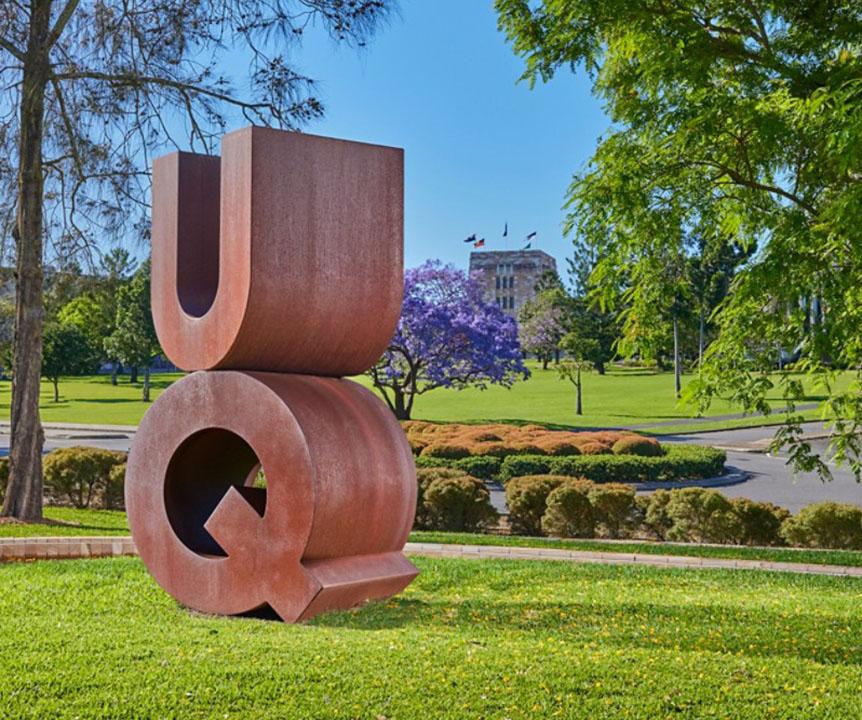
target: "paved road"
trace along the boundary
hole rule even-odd
[[[728,449],[728,466],[749,473],[749,479],[742,483],[717,489],[729,497],[747,497],[754,500],[769,501],[795,512],[807,504],[828,500],[862,505],[862,487],[846,469],[832,466],[834,480],[825,484],[814,474],[803,474],[795,477],[785,457]],[[75,445],[88,445],[117,450],[129,450],[134,429],[113,428],[50,428],[46,428],[46,450]],[[663,437],[663,441],[728,446],[765,447],[775,431],[775,427],[738,429]],[[8,426],[0,428],[0,456],[7,454],[9,445]],[[825,429],[822,423],[805,423],[804,427],[806,435],[824,434]],[[501,512],[505,509],[504,494],[500,488],[492,492],[492,500]],[[825,456],[828,441],[822,439],[810,441]]]
[[[794,512],[808,504],[827,500],[862,505],[862,484],[857,483],[852,474],[845,468],[839,468],[827,460],[834,477],[831,482],[823,483],[816,474],[808,473],[796,475],[788,464],[786,454],[774,455],[727,449],[728,466],[744,471],[749,474],[749,479],[743,483],[718,489],[728,497],[747,497],[754,500],[774,502]],[[727,447],[740,446],[765,447],[777,428],[765,427],[727,430],[715,432],[668,436],[662,439],[666,441],[713,445]],[[826,432],[824,424],[819,422],[802,424],[806,435],[820,435]],[[809,441],[822,457],[827,455],[828,439],[818,439]]]

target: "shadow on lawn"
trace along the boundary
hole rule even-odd
[[[786,657],[821,663],[862,665],[862,647],[856,642],[862,633],[862,624],[858,619],[830,618],[810,613],[786,613],[726,606],[717,602],[711,605],[706,595],[702,605],[678,605],[647,602],[641,603],[548,602],[530,601],[453,600],[428,601],[399,597],[365,606],[356,610],[325,615],[311,621],[314,626],[375,631],[397,628],[420,628],[426,631],[452,629],[476,633],[476,644],[485,644],[481,638],[510,633],[545,634],[581,645],[593,643],[611,647],[726,653],[758,657]]]

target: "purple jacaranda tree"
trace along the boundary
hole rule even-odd
[[[441,387],[460,389],[470,386],[484,388],[491,384],[510,386],[519,379],[529,377],[529,372],[524,366],[515,321],[494,304],[483,301],[480,287],[462,271],[436,261],[430,261],[406,272],[402,313],[394,336],[382,358],[370,372],[374,384],[381,392],[388,405],[399,419],[409,419],[417,396]]]
[[[519,340],[524,350],[535,355],[542,363],[543,369],[547,369],[549,361],[558,354],[560,342],[566,332],[566,314],[560,304],[557,291],[549,291],[540,294],[525,306],[519,319]]]

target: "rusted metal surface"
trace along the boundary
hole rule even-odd
[[[162,587],[185,605],[204,612],[236,615],[270,609],[287,622],[400,592],[418,572],[402,553],[415,512],[416,482],[412,452],[398,423],[378,397],[351,381],[327,376],[364,371],[376,360],[391,336],[400,308],[402,281],[402,154],[397,150],[255,128],[239,131],[223,138],[223,159],[179,154],[157,160],[154,170],[153,249],[153,313],[162,346],[175,364],[195,371],[162,394],[140,424],[127,465],[126,504],[131,532],[144,563]],[[261,467],[265,475],[265,489],[254,485]]]
[[[178,152],[156,160],[153,168],[152,303],[155,326],[164,351],[182,369],[254,369],[338,376],[362,373],[379,358],[393,334],[400,310],[403,287],[403,154],[402,150],[260,128],[245,128],[223,137],[221,159]]]

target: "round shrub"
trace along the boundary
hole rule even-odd
[[[612,447],[613,453],[617,455],[634,455],[646,457],[658,457],[664,454],[660,443],[654,439],[640,436],[628,436],[620,439],[615,442]]]
[[[466,457],[470,455],[469,448],[465,445],[461,444],[439,443],[433,443],[428,445],[422,450],[421,455],[425,457],[431,457],[453,459],[457,459]]]
[[[580,454],[585,455],[603,455],[612,454],[612,450],[611,447],[605,444],[597,442],[589,442],[579,445]]]
[[[585,538],[594,536],[595,528],[595,516],[594,509],[590,501],[587,488],[582,484],[574,482],[564,482],[556,488],[547,496],[546,509],[541,521],[541,527],[545,534],[563,538]]]
[[[416,512],[414,520],[414,528],[422,530],[431,529],[432,518],[425,504],[425,492],[432,482],[439,479],[445,479],[464,476],[464,472],[455,468],[445,467],[423,467],[416,470],[417,484]]]
[[[665,510],[672,525],[667,535],[670,540],[720,543],[734,543],[741,533],[741,524],[730,501],[716,490],[693,487],[673,491]]]
[[[753,501],[746,498],[735,498],[730,501],[734,511],[740,523],[740,534],[736,539],[737,544],[762,545],[773,545],[782,544],[782,538],[780,532],[782,525],[791,515],[788,511],[771,503]]]
[[[100,497],[100,506],[104,509],[110,510],[117,509],[124,509],[124,486],[126,470],[126,463],[122,462],[114,465],[110,470],[108,476],[107,481]]]
[[[542,535],[542,518],[546,510],[546,504],[549,494],[563,483],[571,479],[563,476],[543,475],[514,477],[506,484],[506,499],[510,514],[509,519],[513,532],[517,534],[532,535]]]
[[[125,462],[125,454],[96,448],[78,446],[54,450],[47,454],[43,463],[45,492],[55,501],[66,501],[78,508],[87,508],[96,497],[101,498],[109,484],[111,471],[114,466]]]
[[[667,507],[672,496],[672,491],[664,490],[658,490],[647,496],[638,496],[637,501],[644,504],[643,527],[660,540],[666,540],[669,532],[673,525],[673,520],[667,515]]]
[[[502,441],[503,439],[498,433],[480,430],[473,433],[469,433],[467,436],[469,440],[475,443],[486,443],[493,442],[498,443]]]
[[[799,546],[854,550],[862,550],[862,509],[852,505],[829,502],[824,502],[806,506],[797,514],[786,519],[781,528],[781,535],[790,544]]]
[[[635,489],[629,485],[614,483],[608,483],[595,486],[589,490],[588,499],[593,508],[596,521],[601,524],[605,534],[612,538],[619,538],[622,528],[630,523],[635,505]]]
[[[463,471],[467,474],[485,480],[492,480],[496,478],[500,471],[501,465],[501,458],[494,456],[481,456],[477,457],[473,456],[459,459],[452,461],[453,466]]]
[[[469,455],[477,457],[483,457],[487,456],[498,457],[503,457],[510,452],[506,445],[501,442],[473,442],[468,447]]]
[[[429,521],[430,529],[457,532],[473,532],[482,530],[495,523],[499,515],[490,503],[490,495],[483,481],[465,474],[455,477],[438,477],[430,482],[424,492],[424,503]]]
[[[529,441],[517,441],[509,444],[509,450],[508,454],[523,455],[543,455],[547,452],[535,442]]]
[[[570,439],[554,437],[551,433],[536,440],[536,445],[546,454],[556,456],[566,456],[581,455],[580,447]]]

